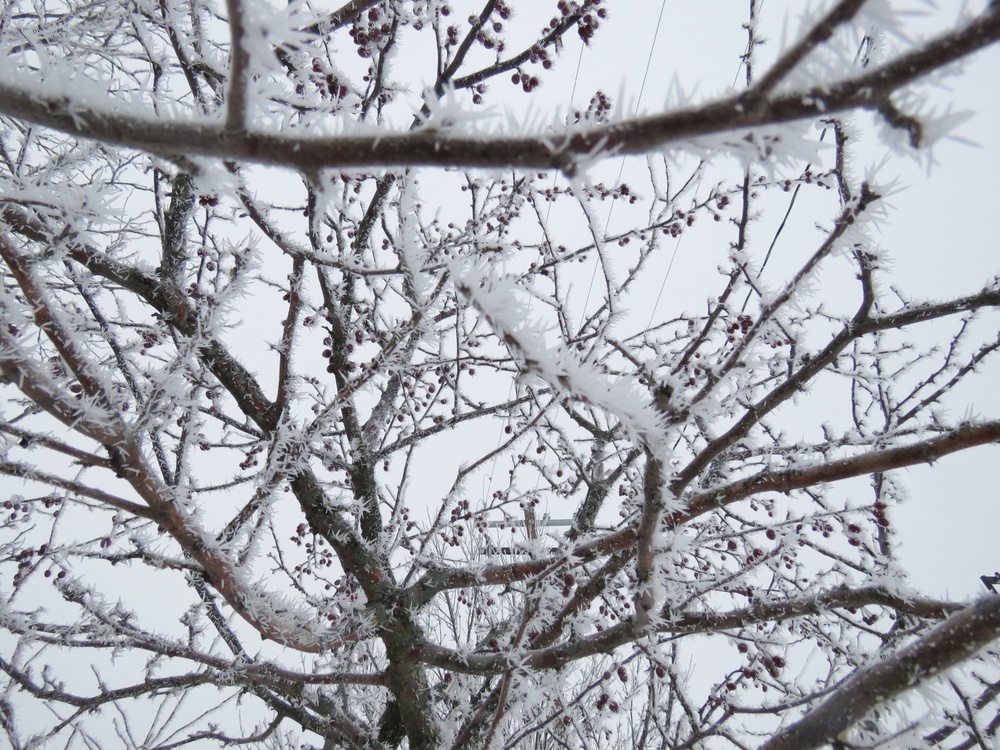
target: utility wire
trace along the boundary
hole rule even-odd
[[[660,31],[666,0],[662,0],[661,7],[647,58],[646,64],[633,114],[637,116],[645,88],[651,65],[652,58]],[[582,309],[580,323],[581,328],[586,317],[586,313],[595,283],[598,265],[595,265],[585,301]],[[604,231],[604,235],[607,236],[613,211],[616,204],[612,201],[606,220]],[[620,183],[623,172],[626,157],[622,156],[620,163],[615,185]]]

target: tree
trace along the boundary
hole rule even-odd
[[[860,123],[871,122],[899,150],[920,150],[950,122],[929,112],[926,79],[1000,39],[997,2],[922,39],[884,1],[840,0],[809,16],[785,46],[762,48],[755,1],[745,22],[744,85],[729,97],[677,101],[659,113],[637,117],[598,90],[587,108],[534,128],[479,116],[514,90],[527,101],[572,60],[562,51],[636,21],[600,0],[525,4],[488,0],[476,16],[452,2],[353,0],[334,12],[242,1],[101,3],[10,0],[3,14],[0,361],[4,379],[0,469],[13,493],[4,500],[0,725],[12,747],[171,747],[228,745],[353,747],[866,747],[984,747],[996,741],[1000,596],[965,605],[911,594],[897,565],[892,515],[902,489],[895,470],[1000,440],[1000,420],[948,416],[951,394],[983,372],[997,348],[998,279],[947,300],[912,299],[896,287],[869,230],[884,210],[887,187],[850,169]],[[821,226],[796,241],[809,249],[775,271],[760,216],[800,196]],[[676,238],[694,234],[716,275],[690,279],[707,307],[658,299]],[[545,512],[570,518],[561,530]]]

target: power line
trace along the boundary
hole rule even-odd
[[[647,58],[646,64],[633,114],[637,116],[646,84],[653,55],[658,37],[667,0],[663,0]],[[597,274],[597,266],[595,265],[585,301],[581,314],[580,327],[585,319],[587,309]],[[607,235],[614,208],[616,204],[612,201],[606,220],[604,231],[604,235]],[[615,185],[620,183],[624,168],[626,157],[622,156],[620,163]]]

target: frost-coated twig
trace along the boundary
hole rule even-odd
[[[926,680],[970,657],[1000,636],[1000,597],[987,595],[971,606],[958,612],[910,645],[859,670],[841,684],[835,692],[800,720],[783,729],[770,740],[761,746],[761,750],[782,750],[817,748],[837,740],[841,734],[882,703],[904,691],[915,688]]]

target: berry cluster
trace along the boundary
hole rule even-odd
[[[609,700],[609,694],[606,692],[601,692],[595,704],[595,708],[598,710],[602,710],[606,707],[614,713],[618,713],[620,708],[618,703],[613,700]]]
[[[742,314],[737,317],[735,321],[729,323],[726,330],[728,342],[734,342],[737,334],[746,335],[753,324],[753,318],[747,314]]]
[[[797,180],[786,179],[778,183],[784,192],[789,192],[794,184],[815,184],[828,190],[832,188],[835,181],[835,176],[833,171],[816,174],[808,167]]]
[[[472,516],[471,515],[470,504],[468,500],[462,499],[464,500],[459,500],[450,512],[450,523],[455,523],[461,521],[466,521],[471,520]]]
[[[858,524],[854,523],[847,524],[848,540],[849,544],[856,547],[861,546],[862,542],[859,536],[862,529]]]
[[[536,76],[530,76],[522,72],[519,68],[518,71],[514,72],[511,77],[511,81],[516,85],[519,84],[525,93],[529,93],[540,85],[540,79]]]
[[[512,83],[516,85],[520,84],[524,93],[529,93],[540,85],[540,81],[538,77],[527,73],[520,67],[511,76]],[[533,65],[540,64],[547,71],[552,68],[553,63],[546,48],[539,44],[535,44],[530,48],[528,62]]]
[[[462,524],[458,524],[451,533],[444,531],[440,533],[442,540],[451,547],[458,547],[464,534],[464,527]]]
[[[603,20],[607,18],[607,12],[603,6],[603,0],[585,0],[581,3],[570,0],[559,0],[556,6],[563,19],[568,19],[574,16],[579,16],[579,23],[577,29],[579,35],[585,44],[589,44]],[[562,21],[558,18],[553,18],[550,23],[550,29],[556,29]]]
[[[349,32],[357,48],[358,55],[363,58],[371,58],[388,40],[392,31],[392,21],[380,8],[374,7],[356,21]]]
[[[563,598],[567,598],[571,595],[572,589],[576,582],[575,576],[569,572],[565,572],[562,577],[563,588],[562,589],[562,594]]]
[[[675,212],[672,218],[654,226],[660,229],[663,235],[667,235],[673,238],[677,238],[683,233],[685,228],[693,225],[696,219],[694,213],[688,213],[679,210]]]
[[[346,623],[352,610],[356,608],[359,601],[359,586],[353,577],[345,575],[325,585],[325,589],[332,592],[329,601],[336,612],[329,612],[325,615],[328,622],[333,625]]]
[[[598,123],[606,122],[612,109],[612,99],[602,91],[597,91],[590,100],[587,110],[582,113],[579,111],[574,111],[574,121],[578,122],[582,121]]]
[[[476,34],[475,41],[489,51],[495,49],[498,53],[502,53],[505,49],[505,45],[503,40],[499,35],[503,32],[504,27],[501,21],[496,21],[489,25],[483,25]],[[478,19],[474,16],[470,16],[468,20],[470,25],[474,26],[478,23]]]
[[[323,344],[327,347],[322,351],[322,356],[328,360],[327,372],[334,373],[338,370],[338,358],[332,347],[333,343],[333,336],[328,336],[323,339]],[[361,346],[364,341],[364,332],[360,329],[354,330],[354,343],[350,342],[346,343],[344,355],[349,355],[354,352],[355,346]],[[356,365],[345,357],[342,365],[343,369],[349,372],[354,370]]]
[[[620,707],[616,701],[612,700],[607,689],[603,689],[599,695],[595,705],[598,710],[602,710],[606,707],[614,713],[618,712]],[[628,680],[628,675],[627,671],[623,665],[616,666],[616,673],[618,678],[623,684],[627,684]],[[609,670],[605,670],[600,680],[604,683],[609,682],[612,678],[612,672]]]
[[[246,471],[253,467],[258,465],[260,455],[264,449],[264,443],[259,443],[246,452],[244,460],[239,465],[242,470]]]
[[[316,87],[322,97],[335,100],[340,100],[345,98],[350,91],[348,86],[333,72],[327,69],[320,59],[314,59],[311,67],[312,73],[310,79]]]
[[[589,196],[596,196],[603,200],[609,198],[613,200],[627,200],[629,204],[634,204],[638,198],[627,184],[622,183],[616,187],[609,188],[602,183],[598,183],[585,189],[585,193]]]

